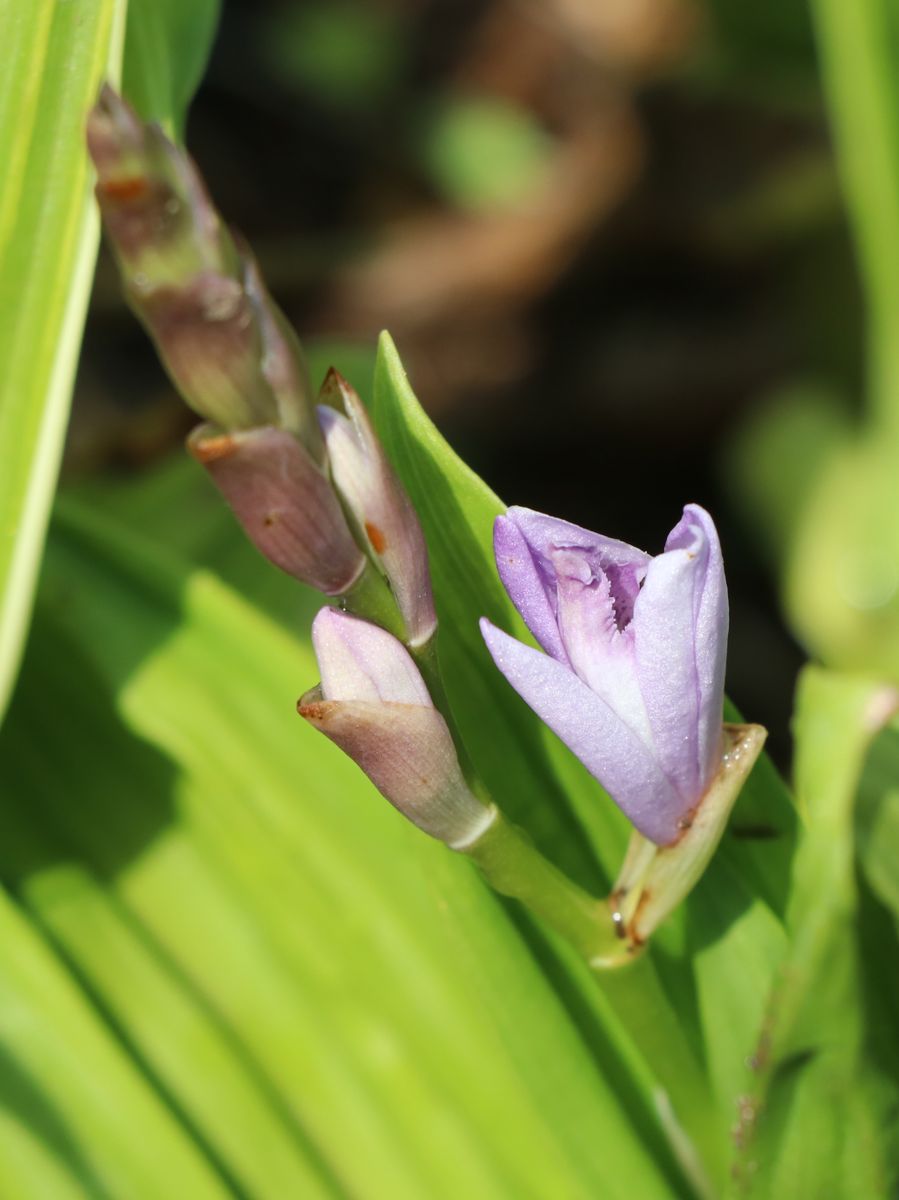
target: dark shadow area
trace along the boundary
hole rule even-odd
[[[55,862],[84,858],[102,878],[113,878],[131,863],[176,817],[171,793],[177,776],[172,763],[157,750],[128,731],[116,713],[108,681],[100,675],[92,659],[43,602],[37,610],[14,701],[0,733],[0,871],[5,885],[16,891],[30,875]],[[134,646],[135,661],[139,661],[140,647]]]

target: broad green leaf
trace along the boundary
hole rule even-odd
[[[798,800],[807,820],[797,850],[788,920],[790,944],[769,1002],[753,1059],[754,1087],[741,1097],[737,1140],[742,1153],[737,1172],[737,1194],[874,1197],[893,1194],[884,1120],[899,1093],[864,1055],[865,1027],[857,926],[858,896],[855,878],[853,826],[856,791],[870,742],[895,710],[897,694],[877,682],[807,668],[800,684],[796,733],[797,745],[796,778]]]
[[[43,1200],[108,1197],[161,1200],[178,1193],[202,1200],[224,1200],[232,1194],[179,1120],[137,1066],[64,963],[6,894],[0,891],[0,942],[3,948],[3,969],[0,973],[0,1193],[5,1197],[39,1197]]]
[[[687,1194],[655,1126],[648,1095],[613,1039],[599,1037],[591,1011],[575,1021],[522,934],[468,863],[406,825],[332,746],[294,716],[293,700],[316,676],[310,651],[205,573],[188,573],[178,562],[105,521],[71,510],[51,547],[38,627],[0,751],[0,791],[13,828],[37,840],[30,857],[0,850],[0,872],[46,929],[214,1160],[249,1186],[248,1164],[220,1139],[241,1104],[275,1142],[280,1120],[294,1130],[299,1153],[337,1193],[363,1197],[681,1196]],[[176,1063],[161,1039],[175,1017],[198,1021],[204,1009],[211,1027],[197,1043],[181,1041],[185,1062]],[[134,963],[140,1004],[108,960]],[[47,729],[53,730],[53,755],[40,751]],[[211,1056],[216,1072],[204,1089],[201,1078]],[[544,956],[565,956],[565,950],[548,943]]]
[[[4,63],[0,85],[0,161],[3,165],[3,186],[0,195],[0,343],[0,443],[4,448],[0,477],[0,717],[13,685],[31,610],[33,591],[58,467],[97,239],[97,222],[90,194],[83,119],[104,75],[116,75],[125,5],[119,0],[84,0],[76,4],[51,0],[0,0],[0,38]]]

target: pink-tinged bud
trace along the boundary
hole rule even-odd
[[[171,378],[192,409],[225,431],[273,424],[296,433],[320,462],[325,458],[304,361],[297,339],[266,290],[248,248],[237,244],[222,222],[189,155],[169,141],[157,125],[142,123],[130,107],[109,87],[105,87],[87,122],[87,143],[97,171],[96,193],[107,237],[121,270],[128,301],[156,344]]]
[[[283,571],[329,595],[338,596],[348,591],[361,575],[367,562],[353,539],[338,500],[324,471],[292,433],[269,426],[222,434],[208,426],[200,426],[188,439],[188,450],[206,468],[257,549]]]
[[[384,629],[327,607],[318,613],[312,628],[313,643],[321,674],[321,687],[301,698],[297,711],[349,755],[393,806],[426,833],[456,849],[463,849],[478,839],[494,821],[497,811],[477,800],[465,783],[449,729],[432,702],[421,675],[405,647]]]
[[[388,580],[407,630],[409,645],[416,647],[422,645],[434,634],[437,622],[432,593],[426,543],[417,515],[389,462],[359,396],[343,377],[332,368],[327,376],[320,395],[319,420],[325,439],[334,484],[353,517],[371,556]]]
[[[264,347],[245,287],[242,282],[211,270],[196,275],[180,287],[165,285],[136,297],[132,289],[131,302],[155,343],[168,372],[191,409],[226,431],[281,423],[277,401],[261,369]]]
[[[241,248],[244,267],[244,286],[262,342],[261,372],[277,401],[279,426],[295,433],[318,461],[324,463],[325,449],[314,406],[311,402],[311,387],[306,360],[297,335],[268,292],[257,265],[248,248]]]

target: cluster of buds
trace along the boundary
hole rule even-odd
[[[457,849],[475,840],[493,821],[495,810],[474,796],[463,774],[455,742],[408,650],[432,665],[436,621],[425,540],[415,511],[390,464],[362,402],[348,382],[332,368],[314,397],[298,339],[267,291],[251,252],[223,224],[190,157],[154,124],[145,124],[116,92],[105,86],[88,119],[87,142],[97,173],[96,193],[108,242],[120,268],[128,302],[151,336],[177,390],[204,422],[188,436],[188,450],[207,471],[256,548],[277,567],[360,615],[324,608],[314,623],[313,638],[321,669],[321,686],[300,701],[300,713],[355,759],[385,796],[420,828]]]
[[[552,868],[482,795],[451,727],[451,713],[437,709],[418,664],[428,664],[434,686],[436,619],[423,531],[357,394],[333,369],[314,398],[299,342],[267,291],[249,250],[221,223],[192,160],[156,126],[144,124],[116,93],[106,87],[88,120],[88,146],[97,171],[96,192],[109,242],[119,264],[129,303],[152,337],[177,389],[204,422],[188,438],[188,449],[215,482],[254,545],[276,566],[351,610],[322,609],[311,631],[322,683],[299,702],[299,713],[353,758],[387,799],[421,830],[476,860],[495,887],[543,913],[598,966],[614,964],[634,951],[692,886],[714,850],[735,797],[765,738],[757,726],[721,726],[728,611],[721,552],[714,526],[705,510],[689,505],[658,556],[527,509],[513,508],[495,524],[498,574],[542,650],[525,645],[484,621],[483,636],[498,668],[524,699],[586,765],[628,817],[636,830],[609,906],[588,896]]]
[[[153,124],[145,124],[111,88],[105,87],[87,122],[88,147],[97,171],[96,192],[108,240],[120,268],[129,304],[149,332],[174,383],[190,407],[205,420],[188,438],[188,450],[207,470],[255,546],[275,565],[330,597],[375,605],[378,580],[386,581],[392,601],[381,595],[379,609],[385,620],[389,602],[395,610],[394,625],[409,645],[420,648],[434,635],[436,624],[424,538],[414,510],[389,464],[357,394],[335,371],[328,375],[316,405],[299,341],[266,289],[250,251],[223,224],[190,157]]]

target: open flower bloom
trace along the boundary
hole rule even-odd
[[[456,849],[463,849],[479,838],[493,822],[496,812],[473,796],[463,776],[449,727],[434,705],[420,672],[405,647],[384,629],[331,608],[323,608],[312,625],[313,644],[321,674],[321,687],[305,695],[298,704],[299,714],[336,743],[361,768],[390,803],[426,833]]]
[[[700,506],[688,505],[666,541],[664,553],[654,557],[626,544],[525,508],[513,508],[496,522],[494,543],[498,571],[511,599],[545,653],[524,645],[483,619],[482,632],[496,664],[514,688],[589,769],[641,833],[660,846],[675,842],[689,822],[721,765],[723,688],[728,620],[727,596],[719,540],[712,520]]]

